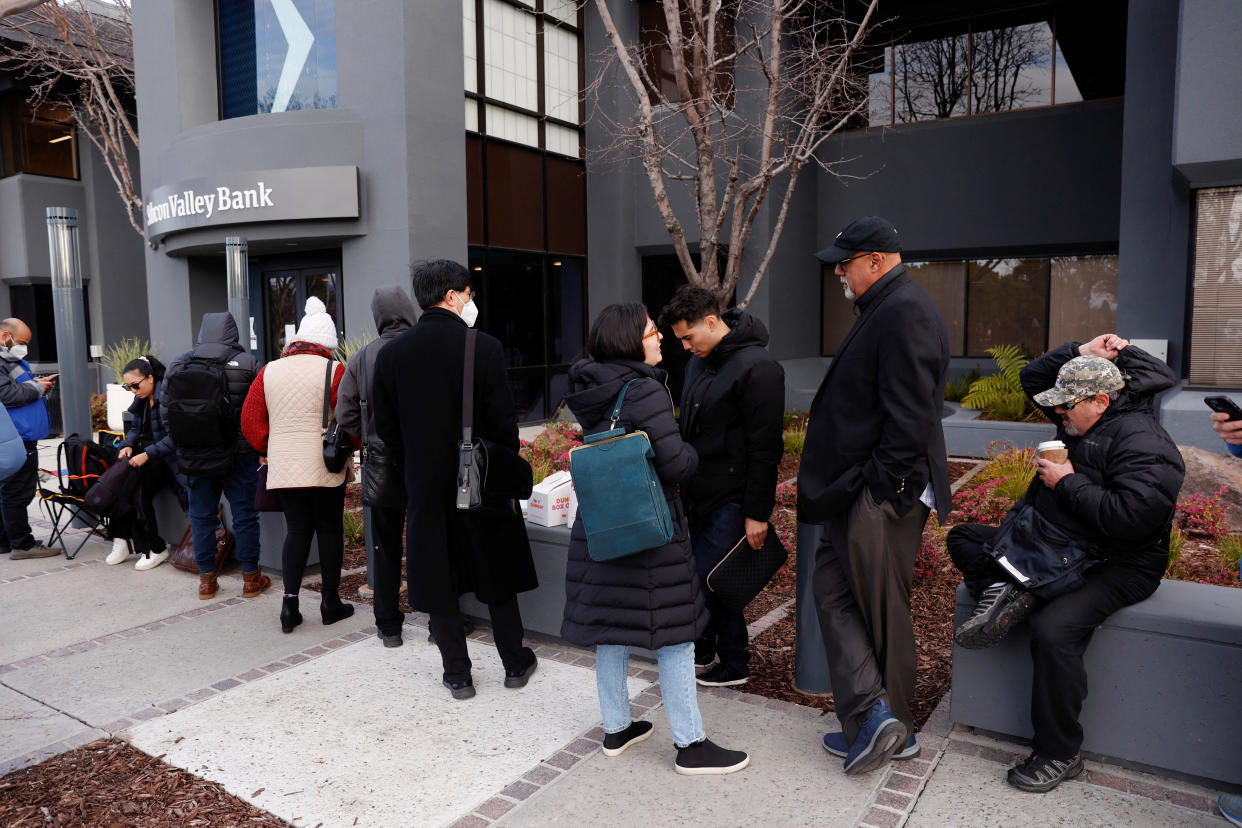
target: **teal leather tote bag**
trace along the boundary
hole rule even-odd
[[[662,546],[671,540],[674,530],[672,518],[654,464],[654,452],[647,434],[640,430],[628,433],[617,425],[626,389],[636,380],[631,380],[622,387],[612,413],[610,430],[584,437],[584,444],[570,450],[570,471],[578,503],[578,520],[582,521],[587,539],[589,557],[596,561],[607,561]]]

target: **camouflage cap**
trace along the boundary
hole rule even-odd
[[[1063,365],[1058,373],[1055,385],[1051,388],[1034,396],[1034,400],[1039,406],[1052,407],[1065,404],[1078,399],[1091,397],[1097,394],[1118,390],[1125,386],[1125,382],[1119,370],[1113,362],[1098,356],[1080,356],[1070,360]]]

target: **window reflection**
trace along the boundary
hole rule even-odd
[[[230,118],[262,113],[309,109],[331,109],[337,107],[337,79],[334,0],[217,0],[220,61],[222,118]]]
[[[18,94],[12,93],[0,98],[0,176],[24,173],[74,179],[78,178],[76,128],[69,107],[47,103],[35,109]]]
[[[1242,387],[1242,286],[1242,186],[1200,190],[1196,195],[1196,212],[1189,378],[1192,384],[1235,388]]]

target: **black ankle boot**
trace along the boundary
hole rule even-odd
[[[299,597],[294,597],[284,596],[280,618],[283,633],[291,633],[296,626],[302,623],[303,619],[299,609]]]
[[[321,602],[321,617],[324,625],[329,625],[352,616],[355,610],[354,605],[342,602],[339,595],[325,595]]]

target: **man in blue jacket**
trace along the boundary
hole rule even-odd
[[[13,560],[57,556],[59,551],[36,542],[29,523],[27,509],[37,490],[38,440],[47,437],[49,432],[49,418],[44,397],[54,386],[56,375],[36,379],[25,357],[32,332],[20,318],[0,319],[0,398],[25,446],[26,458],[21,468],[0,484],[0,554],[9,553]]]

